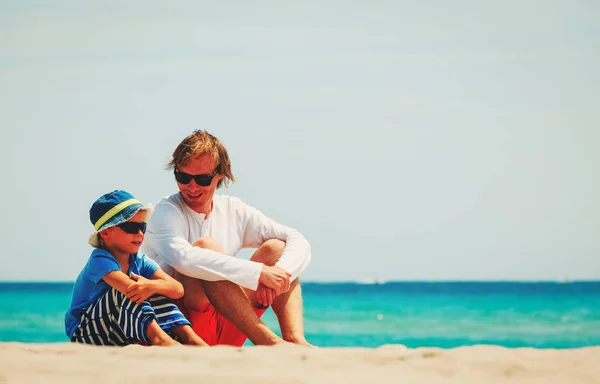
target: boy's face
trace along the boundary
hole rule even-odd
[[[129,254],[133,253],[137,253],[144,239],[144,234],[140,231],[134,234],[127,233],[124,230],[117,226],[112,226],[100,232],[103,240],[106,247],[121,253],[125,253]],[[146,215],[146,211],[138,211],[128,222],[140,223],[145,222]]]

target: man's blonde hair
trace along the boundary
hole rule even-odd
[[[210,155],[215,163],[217,169],[217,173],[226,176],[218,182],[217,187],[226,186],[231,182],[236,182],[231,170],[231,163],[226,148],[217,138],[205,131],[200,130],[196,130],[182,141],[173,152],[172,159],[167,165],[167,169],[173,169],[187,164],[191,160],[206,155]]]

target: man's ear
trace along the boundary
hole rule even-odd
[[[104,239],[106,239],[109,235],[110,231],[114,228],[110,227],[105,229],[104,229],[99,232],[99,235]]]

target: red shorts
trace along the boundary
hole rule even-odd
[[[192,328],[197,335],[202,338],[205,342],[211,346],[218,345],[228,345],[240,347],[244,344],[247,338],[235,325],[228,320],[210,304],[206,311],[201,312],[188,309],[183,303],[182,299],[175,301],[181,311],[192,324]],[[268,308],[259,309],[255,308],[254,310],[258,317],[260,318]]]

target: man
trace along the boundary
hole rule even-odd
[[[304,336],[301,288],[298,277],[311,261],[310,245],[300,232],[277,223],[235,197],[214,194],[216,189],[235,181],[227,151],[219,140],[205,131],[195,131],[178,145],[168,166],[173,169],[179,192],[161,200],[156,206],[149,223],[143,251],[158,262],[165,271],[172,273],[183,284],[185,292],[181,310],[188,316],[196,333],[210,345],[223,344],[241,346],[248,337],[255,345],[269,345],[286,342],[309,345]],[[276,335],[259,318],[270,305],[279,321],[282,338]],[[249,261],[234,257],[243,248],[258,248]]]

